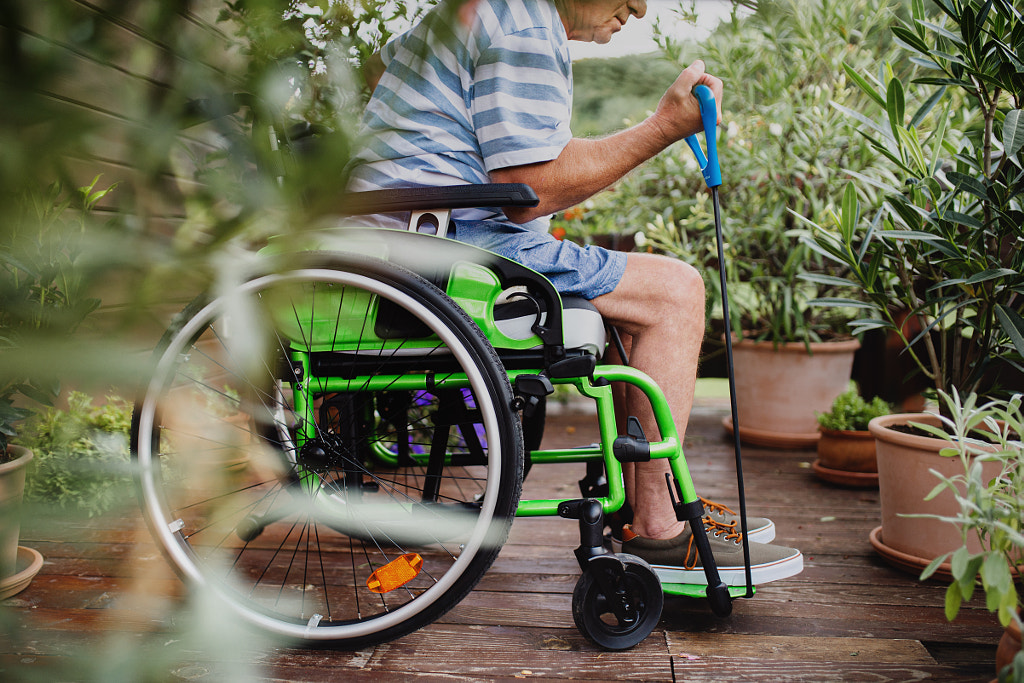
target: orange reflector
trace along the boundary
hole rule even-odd
[[[402,587],[417,576],[422,568],[423,559],[418,553],[409,553],[399,557],[374,571],[368,578],[366,584],[370,591],[380,594],[387,593]]]

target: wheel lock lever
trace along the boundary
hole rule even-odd
[[[530,416],[534,413],[542,398],[554,393],[554,388],[549,378],[542,375],[521,375],[516,378],[514,385],[515,398],[512,403],[513,410],[522,410],[526,416]]]

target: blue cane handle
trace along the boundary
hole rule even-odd
[[[722,182],[717,151],[717,110],[714,96],[710,88],[705,85],[698,85],[693,90],[693,95],[698,99],[707,147],[707,156],[702,150],[696,135],[689,136],[685,140],[697,159],[698,164],[708,187],[712,188],[720,186]]]

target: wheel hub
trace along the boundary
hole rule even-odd
[[[333,469],[343,469],[346,463],[352,462],[350,449],[345,445],[344,441],[340,436],[332,434],[324,434],[306,443],[302,448],[300,454],[301,465],[319,474],[323,474]]]

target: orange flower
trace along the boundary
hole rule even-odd
[[[567,232],[564,227],[559,226],[552,229],[551,233],[553,237],[558,240],[562,240],[566,236]]]
[[[581,219],[584,215],[584,210],[581,206],[576,206],[568,209],[563,213],[564,220],[570,221],[576,219]]]

